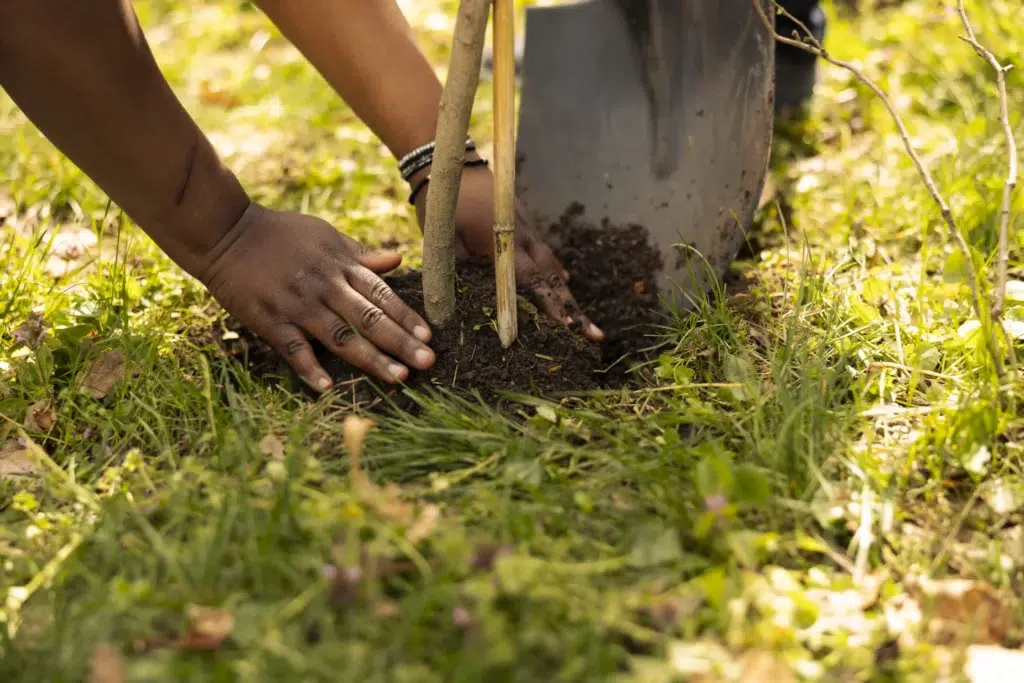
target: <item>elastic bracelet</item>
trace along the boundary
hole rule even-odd
[[[399,161],[399,170],[404,180],[408,181],[416,173],[432,163],[436,142],[429,142],[413,150],[404,156]],[[476,150],[476,145],[471,139],[467,138],[465,148],[468,153]]]
[[[415,205],[415,201],[420,192],[429,184],[431,177],[428,175],[416,184],[416,185],[411,192],[408,199],[410,205]],[[465,167],[487,166],[488,162],[486,159],[481,158],[477,159],[471,160],[464,162]]]

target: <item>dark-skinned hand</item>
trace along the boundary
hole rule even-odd
[[[539,236],[522,203],[516,199],[515,266],[517,283],[525,284],[535,295],[548,315],[568,326],[578,325],[582,335],[593,341],[602,341],[604,333],[588,319],[576,302],[567,285],[569,274],[555,256],[552,250]],[[457,241],[457,257],[482,256],[494,259],[493,213],[493,174],[485,167],[466,167],[462,176],[456,214]],[[420,225],[424,224],[429,183],[415,198],[415,205]],[[412,179],[413,186],[425,176],[425,172]]]
[[[432,337],[427,323],[390,289],[378,275],[398,267],[402,256],[394,253],[370,253],[324,220],[304,214],[271,210],[253,203],[219,244],[200,278],[223,307],[241,323],[268,341],[289,363],[299,376],[314,389],[322,392],[333,386],[330,378],[316,358],[308,338],[318,339],[330,352],[367,373],[389,383],[404,381],[409,375],[408,366],[424,371],[435,363],[435,353],[426,345]]]

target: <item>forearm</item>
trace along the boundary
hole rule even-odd
[[[317,69],[363,121],[372,129],[397,158],[434,137],[442,87],[429,63],[415,42],[408,23],[394,0],[256,0],[258,4]]]
[[[249,198],[169,88],[152,56],[128,0],[6,0],[0,3],[0,83],[33,123],[116,202],[134,220],[177,262],[194,274],[203,268],[205,256],[245,210]]]

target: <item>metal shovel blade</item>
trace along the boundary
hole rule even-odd
[[[545,237],[555,245],[558,238],[547,231],[574,204],[582,205],[582,220],[598,225],[606,218],[612,225],[637,224],[646,227],[665,264],[657,280],[665,304],[683,311],[692,307],[692,295],[721,276],[738,253],[757,206],[767,172],[773,127],[774,43],[751,0],[588,0],[574,4],[528,8],[519,122],[517,190]],[[762,1],[767,17],[773,17],[769,0]]]

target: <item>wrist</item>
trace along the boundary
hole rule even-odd
[[[191,275],[201,280],[229,235],[236,227],[252,202],[235,175],[224,165],[207,139],[200,133],[182,178],[176,186],[176,195],[171,197],[147,231],[168,256]]]

